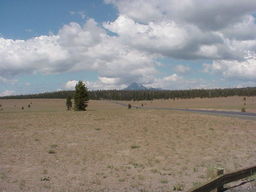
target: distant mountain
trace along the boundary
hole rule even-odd
[[[144,86],[141,84],[135,82],[133,83],[132,83],[126,88],[123,90],[160,90],[162,89],[156,88],[148,88]]]
[[[146,90],[148,89],[141,84],[139,84],[135,82],[133,83],[132,83],[127,87],[123,90]]]

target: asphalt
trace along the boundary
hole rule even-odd
[[[227,116],[232,117],[236,117],[245,119],[249,119],[256,120],[256,113],[249,112],[245,112],[227,111],[213,110],[209,110],[191,109],[173,108],[158,107],[138,106],[133,106],[132,104],[132,108],[143,109],[160,110],[178,111],[183,111],[188,112],[199,113],[212,115]],[[123,103],[112,101],[112,103],[118,104],[122,106],[127,107],[128,105]]]

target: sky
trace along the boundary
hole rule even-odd
[[[61,90],[72,90],[79,80],[84,81],[90,90],[105,89],[122,89],[134,82],[150,87],[174,90],[179,89],[220,88],[249,87],[256,86],[256,0],[227,0],[223,1],[205,0],[87,0],[0,0],[0,96],[37,93]]]

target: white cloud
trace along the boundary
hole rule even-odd
[[[145,85],[148,87],[159,88],[169,88],[173,89],[177,88],[177,83],[178,85],[177,81],[181,81],[182,79],[182,77],[177,75],[178,74],[173,74],[165,77],[159,78],[154,79],[154,81]]]
[[[187,0],[183,1],[175,0],[161,0],[157,1],[151,0],[132,0],[128,1],[116,0],[105,0],[105,2],[114,4],[121,15],[114,21],[110,23],[106,23],[104,27],[118,35],[122,42],[129,45],[134,48],[167,57],[182,59],[206,59],[213,60],[213,64],[205,68],[205,71],[219,71],[225,78],[234,77],[246,80],[254,78],[253,74],[255,65],[253,59],[247,57],[248,52],[256,53],[256,37],[254,32],[256,29],[256,24],[255,17],[251,14],[256,12],[256,1],[252,1],[248,0],[244,1],[237,0],[217,1],[211,0],[207,1],[199,0]]]
[[[115,89],[122,89],[126,87],[128,85],[124,84],[120,84],[120,79],[116,78],[100,77],[99,77],[97,81],[87,81],[85,80],[83,81],[90,91],[91,90],[98,90]],[[74,90],[76,85],[79,82],[76,80],[70,80],[66,82],[63,88],[66,90]]]
[[[182,78],[177,75],[177,74],[173,74],[169,76],[163,78],[164,81],[171,81],[175,82],[181,79]]]
[[[25,29],[25,32],[32,33],[34,31],[31,29]]]
[[[76,85],[78,82],[77,80],[71,80],[67,82],[66,82],[64,86],[64,88],[70,90],[74,90]]]
[[[0,96],[10,96],[15,94],[15,91],[10,90],[6,90],[2,92],[0,92]]]
[[[99,77],[99,80],[104,84],[116,84],[121,80],[119,78],[115,78],[103,77]]]
[[[110,78],[119,78],[121,84],[132,80],[140,82],[150,78],[156,73],[155,66],[159,64],[154,61],[155,56],[132,48],[124,44],[122,44],[118,38],[107,35],[106,31],[102,28],[93,20],[89,19],[83,27],[74,22],[62,27],[56,35],[42,36],[27,40],[22,40],[0,39],[0,57],[2,58],[0,62],[0,74],[2,77],[6,77],[24,73],[59,73],[69,71],[94,70],[98,72],[100,76]]]
[[[178,73],[186,73],[190,71],[190,67],[185,65],[176,65],[175,67],[175,71]]]
[[[109,22],[104,24],[104,27],[112,32],[117,33],[119,38],[122,43],[130,46],[141,51],[146,51],[154,54],[158,54],[169,57],[182,58],[180,59],[189,58],[202,58],[209,57],[203,52],[202,54],[198,54],[198,50],[201,45],[214,45],[217,43],[222,43],[223,39],[217,33],[213,32],[204,32],[200,30],[196,27],[192,25],[188,24],[180,25],[174,21],[170,20],[164,20],[157,22],[151,22],[144,24],[139,23],[124,15],[120,15],[114,22]],[[210,57],[215,57],[215,55],[210,55]]]
[[[189,23],[197,26],[200,28],[210,30],[217,30],[223,28],[243,19],[243,16],[255,12],[256,6],[256,2],[251,0],[227,0],[223,1],[209,0],[182,0],[184,1],[176,0],[131,0],[127,1],[119,0],[105,0],[105,2],[114,4],[122,15],[126,15],[131,18],[137,21],[142,22],[152,22],[161,21],[164,19],[173,20],[179,23]]]
[[[228,34],[227,30],[215,31],[205,31],[190,23],[186,23],[180,24],[176,21],[172,20],[164,20],[145,23],[140,23],[124,15],[120,15],[115,21],[104,23],[104,27],[112,32],[117,34],[120,42],[133,48],[141,51],[168,57],[182,59],[228,59],[226,60],[235,59],[241,59],[244,55],[244,50],[255,50],[255,47],[248,47],[242,50],[239,46],[235,46],[236,42],[242,42],[238,39],[230,38],[230,34]],[[249,27],[253,24],[256,29],[256,24],[251,22]],[[255,37],[250,40],[255,42]]]
[[[69,11],[69,14],[75,16],[73,15],[78,15],[81,19],[85,19],[86,17],[86,15],[84,11]]]
[[[26,86],[30,86],[32,84],[30,82],[26,82],[25,85]]]
[[[89,90],[105,90],[112,89],[110,90],[116,89],[118,90],[123,89],[128,86],[125,84],[119,84],[121,83],[115,84],[116,83],[112,84],[112,82],[102,82],[102,79],[99,80],[93,82],[91,81],[86,81],[86,85],[88,86]]]
[[[0,55],[1,59],[0,64],[0,76],[11,76],[22,73],[43,72],[43,73],[60,72],[60,66],[63,66],[63,62],[67,59],[67,55],[66,51],[59,46],[57,42],[59,37],[57,36],[41,36],[37,37],[27,40],[28,41],[22,40],[15,40],[0,38]]]
[[[230,78],[234,78],[244,80],[256,80],[256,54],[254,53],[248,53],[247,57],[243,60],[239,61],[237,60],[217,60],[212,62],[214,63],[210,64],[206,64],[204,65],[206,73],[207,72],[216,72],[220,73],[225,77]]]
[[[16,79],[11,79],[5,78],[0,76],[0,82],[5,83],[15,84],[17,81]]]
[[[160,78],[156,78],[153,82],[146,84],[144,84],[148,87],[160,88],[165,89],[177,90],[197,88],[215,88],[220,86],[215,83],[210,81],[206,81],[202,79],[198,78],[199,79],[187,79],[182,76],[179,75],[174,73],[168,76]]]
[[[207,57],[214,57],[218,56],[218,50],[217,46],[213,45],[204,45],[200,46],[200,47],[197,53],[199,54],[197,55],[205,55]]]
[[[256,27],[255,23],[256,23],[255,19],[256,18],[251,15],[248,15],[244,16],[242,21],[237,23],[233,25],[223,29],[222,32],[224,34],[230,39],[245,40],[251,40],[256,39],[256,35],[255,30],[256,32]]]

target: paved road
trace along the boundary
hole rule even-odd
[[[138,106],[132,106],[133,108],[146,109],[163,110],[178,111],[193,112],[207,114],[214,115],[227,116],[243,118],[248,119],[256,120],[256,113],[247,112],[243,112],[227,111],[208,110],[192,109],[188,109],[172,108],[156,107],[152,107],[142,106],[144,107]],[[127,107],[127,104],[122,103],[118,102],[113,102],[113,103],[121,105]]]

